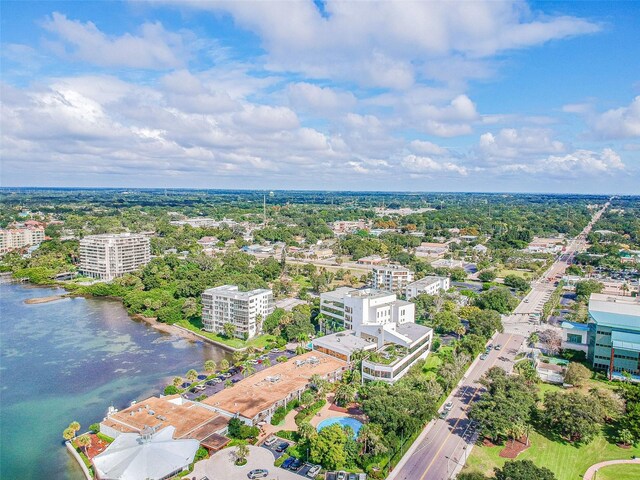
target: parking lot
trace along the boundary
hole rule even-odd
[[[265,441],[269,443],[270,438],[276,438],[276,441],[269,445],[264,443],[260,446],[270,451],[276,460],[281,457],[289,446],[293,445],[293,442],[288,441],[277,437],[272,436]],[[287,459],[280,467],[284,469],[296,473],[301,476],[307,478],[307,474],[314,465],[309,463],[299,462],[298,468],[290,468],[290,464],[296,459]],[[287,445],[286,449],[284,446],[285,442]]]
[[[205,395],[208,397],[224,389],[226,380],[231,380],[234,384],[244,378],[241,372],[241,368],[234,367],[229,370],[229,373],[225,374],[219,373],[217,377],[218,381],[214,379],[207,381],[204,386],[205,388],[199,391],[191,391],[192,387],[189,385],[189,390],[182,395],[185,399],[193,400],[201,395]],[[296,355],[294,351],[290,350],[283,350],[285,351],[270,352],[266,354],[272,365],[277,363],[277,358],[281,356],[285,356],[289,359]],[[254,365],[256,372],[263,370],[267,368],[262,362],[262,360],[256,360]]]

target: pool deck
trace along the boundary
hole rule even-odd
[[[347,412],[343,412],[329,409],[333,405],[333,401],[334,395],[330,393],[327,398],[327,402],[322,408],[310,421],[311,425],[317,428],[318,424],[324,420],[331,418],[351,417],[355,418],[364,424],[366,423],[366,419],[364,415],[353,415]]]

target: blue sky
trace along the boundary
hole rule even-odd
[[[332,189],[367,190],[640,193],[640,2],[344,2],[285,1],[281,2],[138,1],[134,2],[1,2],[2,185]]]

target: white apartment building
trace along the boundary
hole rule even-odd
[[[45,239],[44,228],[40,227],[28,228],[4,229],[0,230],[0,252],[4,253],[13,250],[41,243]]]
[[[250,339],[261,332],[261,325],[257,320],[259,315],[263,320],[275,310],[272,289],[257,289],[246,292],[240,292],[237,286],[224,285],[205,290],[202,295],[202,302],[203,308],[202,313],[203,329],[210,332],[219,333],[224,333],[224,324],[229,323],[235,327],[235,337]]]
[[[110,281],[125,274],[135,271],[150,261],[150,242],[149,238],[139,234],[124,233],[120,234],[105,234],[89,236],[80,240],[80,271],[83,275],[93,278]]]
[[[341,319],[346,330],[314,339],[312,343],[314,349],[349,362],[352,354],[358,351],[367,352],[367,357],[362,363],[362,378],[366,380],[379,380],[393,383],[403,376],[415,362],[427,356],[431,346],[433,333],[432,329],[415,323],[415,307],[413,303],[397,299],[396,294],[372,289],[364,289],[360,290],[344,288],[321,295],[321,312],[327,317]]]
[[[449,290],[450,286],[450,281],[449,277],[437,276],[427,276],[406,286],[405,289],[405,297],[408,301],[421,294],[436,295],[443,291]]]
[[[384,290],[391,292],[402,292],[406,286],[414,280],[414,272],[402,266],[396,265],[389,265],[387,266],[375,266],[373,269],[373,289]]]

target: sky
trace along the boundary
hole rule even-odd
[[[118,187],[429,191],[476,191],[640,194],[640,2],[413,1],[161,1],[1,1],[0,6],[1,186]]]

